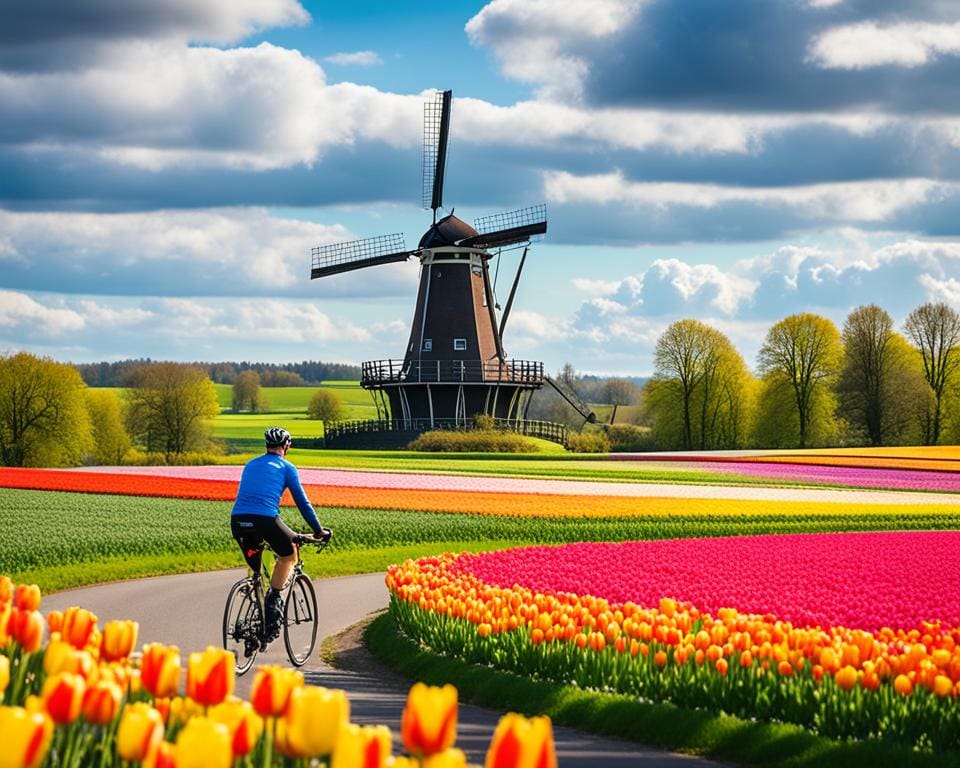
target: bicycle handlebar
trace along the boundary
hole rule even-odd
[[[314,545],[322,549],[329,543],[332,537],[333,533],[331,529],[322,527],[319,535],[298,533],[293,538],[293,542],[299,546],[305,544]]]

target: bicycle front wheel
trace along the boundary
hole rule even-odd
[[[233,585],[227,598],[223,620],[223,645],[225,649],[234,653],[236,674],[241,675],[248,671],[253,664],[260,646],[262,619],[261,609],[250,579],[242,579]]]
[[[292,664],[299,667],[306,663],[314,652],[318,628],[318,616],[316,595],[311,579],[306,575],[301,573],[296,576],[291,586],[284,605],[284,640],[288,656]]]

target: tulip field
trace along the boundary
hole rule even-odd
[[[147,768],[304,767],[323,764],[332,768],[413,768],[427,761],[436,768],[468,768],[464,753],[456,747],[458,694],[453,686],[433,687],[418,683],[411,688],[402,716],[401,741],[404,754],[394,755],[393,734],[387,726],[350,724],[350,703],[344,691],[306,684],[302,672],[270,665],[259,667],[247,701],[234,696],[234,660],[231,653],[215,647],[188,654],[185,671],[179,648],[148,642],[137,651],[138,623],[118,619],[100,627],[96,615],[81,607],[41,614],[41,591],[34,585],[15,585],[8,577],[0,578],[0,765],[21,768],[75,768],[141,765]],[[492,734],[485,764],[493,768],[517,768],[526,765],[557,768],[551,723],[547,717],[528,718],[512,713],[504,716]]]
[[[402,633],[433,652],[536,679],[759,721],[791,723],[830,739],[880,740],[957,762],[960,751],[960,494],[960,454],[952,450],[743,455],[574,461],[565,477],[563,461],[508,459],[506,476],[496,476],[496,463],[468,460],[432,463],[469,473],[379,472],[301,467],[301,478],[322,522],[337,532],[330,549],[306,568],[315,575],[386,569],[393,617]],[[120,467],[70,470],[0,470],[0,573],[53,588],[150,573],[235,566],[240,562],[226,523],[241,467],[223,465],[206,467]],[[188,711],[208,720],[219,692],[187,686],[173,717],[156,701],[179,696],[160,650],[143,650],[139,676],[168,695],[125,694],[127,701],[160,711],[171,755],[179,738],[210,739],[208,725],[186,729]],[[257,732],[259,754],[283,755],[283,727],[274,724]],[[44,628],[20,618],[15,626],[29,646]],[[61,756],[74,747],[55,732],[48,748]],[[295,528],[301,520],[287,498],[282,514]],[[442,695],[430,689],[436,703],[423,708],[444,710]],[[270,697],[286,689],[274,672]],[[417,730],[405,714],[404,743]],[[116,655],[101,645],[100,658]]]

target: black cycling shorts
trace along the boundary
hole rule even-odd
[[[265,541],[278,557],[291,556],[294,552],[293,537],[297,534],[289,528],[279,516],[274,517],[250,514],[231,515],[231,532],[239,545],[248,564],[255,572],[259,572],[264,543]]]

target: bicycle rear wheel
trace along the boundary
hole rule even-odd
[[[284,605],[284,640],[288,656],[292,664],[299,667],[307,662],[311,656],[315,647],[318,628],[317,621],[318,616],[316,595],[311,579],[302,573],[296,576],[291,586]]]
[[[241,675],[250,669],[254,662],[259,649],[262,623],[261,607],[250,579],[242,579],[233,585],[228,595],[223,618],[223,645],[225,649],[234,653],[236,674]]]

